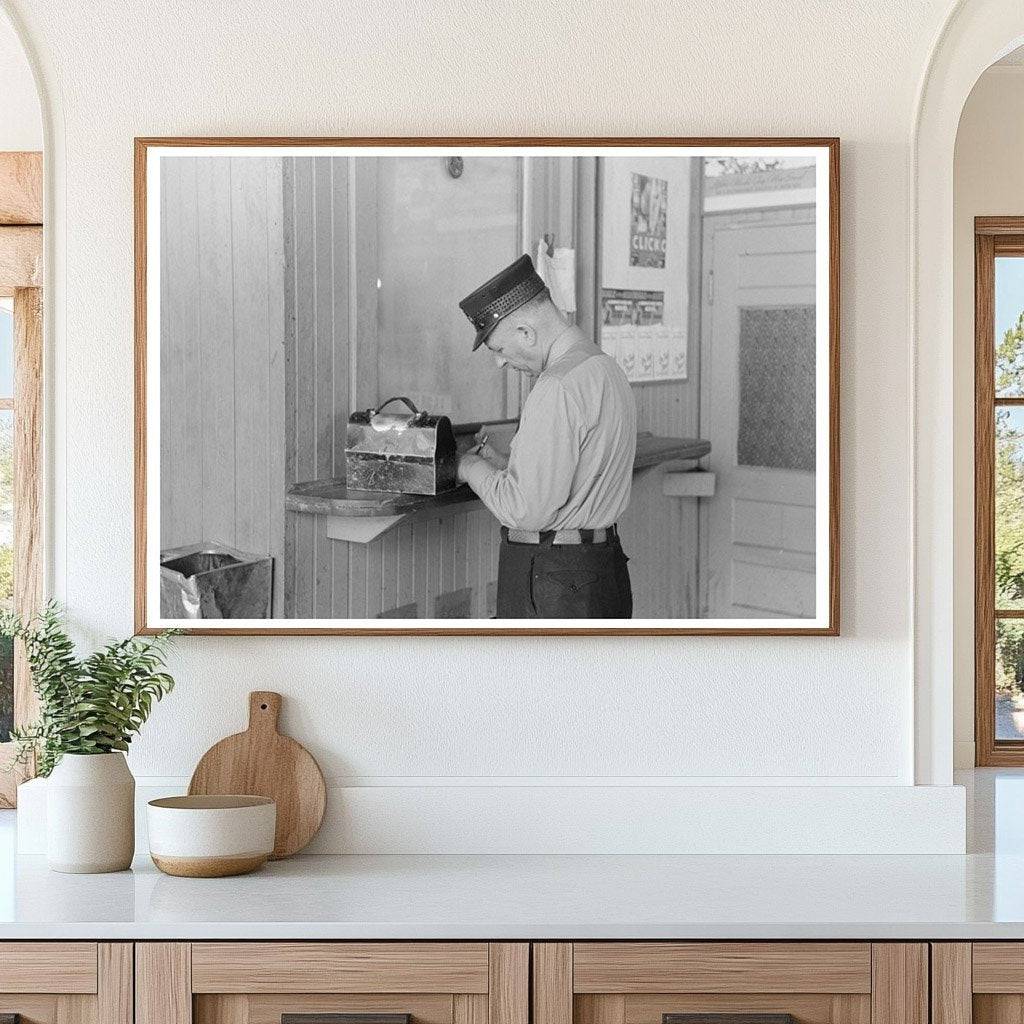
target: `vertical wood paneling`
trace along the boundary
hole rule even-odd
[[[275,604],[280,610],[283,591],[285,450],[284,439],[284,225],[282,162],[275,158],[163,158],[161,180],[161,546],[166,548],[205,541],[220,542],[275,558]]]
[[[534,943],[532,947],[533,963],[533,1024],[573,1024],[573,945],[569,943]]]
[[[453,1024],[488,1024],[488,998],[486,994],[463,994],[459,993],[452,996],[452,1018]]]
[[[135,946],[135,1024],[192,1024],[191,946],[187,943],[141,942]]]
[[[96,1018],[98,1024],[132,1024],[134,1016],[134,948],[131,943],[100,943],[97,948],[97,995]]]
[[[367,618],[374,618],[379,616],[382,610],[383,556],[384,538],[377,538],[366,546],[366,555],[365,614]]]
[[[382,539],[381,611],[386,611],[399,606],[397,601],[399,564],[399,530],[388,531]]]
[[[232,247],[231,160],[225,156],[199,161],[197,174],[198,238],[198,287],[200,363],[200,376],[198,380],[199,414],[203,434],[202,463],[203,525],[208,539],[233,545],[237,543],[235,524],[235,465],[234,458],[235,412],[234,376],[235,370],[233,322],[234,311]]]
[[[311,478],[324,479],[334,475],[335,424],[334,389],[334,354],[336,342],[334,330],[334,293],[333,255],[334,251],[332,157],[315,157],[313,161],[313,228],[314,232],[312,289],[313,293],[312,328],[313,333],[312,374],[310,381],[313,404],[314,436],[314,464]],[[345,337],[339,340],[347,350]],[[323,273],[324,268],[331,268],[331,273]]]
[[[332,412],[336,428],[336,442],[333,474],[340,475],[344,468],[344,442],[346,422],[350,408],[350,347],[355,297],[352,291],[352,266],[350,249],[351,227],[350,204],[352,200],[348,161],[335,161],[332,166],[332,221],[333,243],[332,254],[333,322],[334,326],[333,365],[334,393]]]
[[[195,389],[201,376],[198,286],[197,161],[194,157],[162,160],[161,201],[162,205],[161,252],[161,547],[170,547],[203,539],[202,446],[202,416],[197,414]]]
[[[410,604],[415,601],[415,536],[413,524],[407,523],[399,528],[396,579],[397,590],[394,602],[394,607],[402,607]]]
[[[350,545],[345,543],[332,542],[332,547],[333,597],[332,615],[337,618],[346,618],[350,616],[349,591],[350,557]]]
[[[932,943],[931,948],[931,978],[930,991],[932,1024],[972,1024],[972,948],[970,943]]]
[[[333,605],[334,580],[333,575],[333,550],[334,542],[327,537],[327,520],[322,516],[308,517],[313,523],[314,541],[312,567],[312,590],[313,598],[311,615],[318,617],[330,617]]]
[[[367,549],[369,545],[363,544],[349,544],[349,576],[348,581],[349,603],[349,617],[354,618],[365,618],[367,607]]]
[[[294,232],[292,251],[285,253],[295,279],[293,296],[295,325],[294,381],[291,393],[294,406],[287,413],[286,423],[291,427],[291,436],[286,435],[286,443],[295,452],[294,482],[316,479],[316,408],[313,391],[314,382],[316,253],[313,158],[303,157],[294,160],[293,190]],[[316,537],[313,517],[296,515],[293,584],[294,594],[293,617],[315,617],[313,587]]]
[[[472,588],[471,610],[470,615],[475,618],[483,617],[483,595],[480,587],[479,570],[480,522],[479,513],[471,513],[466,517],[463,527],[466,540],[466,585]]]
[[[447,561],[443,543],[443,526],[440,520],[431,520],[430,527],[426,568],[428,584],[427,604],[424,613],[424,617],[435,617],[435,607],[434,596],[445,592],[444,575],[444,566]]]
[[[699,540],[698,522],[699,506],[697,500],[667,496],[662,493],[663,468],[655,467],[634,474],[630,504],[620,523],[623,548],[629,558],[634,600],[634,617],[684,617],[697,614],[697,571]]]
[[[161,386],[160,405],[160,436],[164,463],[170,461],[167,453],[176,452],[181,448],[183,427],[173,413],[173,403],[169,399],[181,394],[181,386],[174,387],[175,375],[183,373],[183,355],[180,351],[181,337],[171,330],[170,316],[175,304],[172,297],[175,281],[170,268],[175,247],[181,248],[181,235],[177,232],[170,232],[170,245],[165,237],[160,265],[160,336],[159,357]],[[179,219],[179,232],[182,219],[179,213],[180,200],[179,175],[165,175],[160,194],[160,217],[163,230],[167,234],[170,211]],[[165,464],[160,475],[160,497],[162,517],[175,516],[174,476]],[[182,267],[180,256],[175,262]]]
[[[274,573],[273,613],[276,618],[284,614],[284,565],[285,521],[284,500],[287,481],[285,462],[286,457],[285,428],[286,403],[285,396],[285,256],[283,230],[284,213],[283,200],[283,160],[266,160],[267,263],[266,321],[268,326],[268,350],[269,364],[267,372],[268,412],[262,431],[265,438],[264,459],[255,465],[264,467],[262,482],[267,503],[268,549],[275,556]],[[260,431],[258,424],[254,437],[259,438]]]
[[[268,284],[274,275],[269,264],[267,175],[265,161],[234,157],[230,162],[230,253],[232,296],[232,370],[234,414],[232,422],[235,473],[234,506],[235,543],[241,546],[244,537],[246,546],[255,551],[270,551],[270,519],[266,507],[268,482],[263,468],[267,464],[266,427],[270,398],[271,331],[280,332],[279,324],[270,324],[267,314]]]
[[[929,969],[928,946],[923,943],[874,943],[872,947],[872,999],[871,1024],[929,1024]]]
[[[427,601],[428,585],[427,563],[429,548],[429,524],[423,520],[414,524],[414,591],[420,617],[427,617],[428,613]]]
[[[284,468],[286,486],[297,481],[296,409],[297,311],[296,307],[295,222],[296,191],[295,186],[296,160],[293,156],[283,159],[282,178],[283,208],[282,240],[285,263],[282,298],[284,307],[284,421],[285,425]],[[284,567],[278,578],[283,580],[283,608],[285,617],[294,617],[295,610],[297,530],[299,517],[293,513],[285,513],[285,526]]]
[[[438,547],[440,558],[440,588],[439,593],[447,593],[455,589],[455,535],[456,517],[448,517],[441,521],[440,539]]]
[[[502,942],[489,944],[489,1024],[529,1024],[529,943]]]

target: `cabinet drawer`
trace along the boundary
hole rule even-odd
[[[487,943],[298,943],[196,943],[192,945],[192,988],[194,993],[323,993],[487,993],[488,987],[489,952]]]
[[[534,1024],[890,1024],[928,1024],[928,949],[924,943],[802,942],[591,942],[583,943],[538,943],[533,946],[533,994]]]
[[[97,992],[98,969],[97,943],[81,942],[0,942],[0,993],[50,993],[93,994]]]
[[[802,992],[809,993],[871,993],[871,948],[869,943],[578,943],[574,945],[574,993],[657,993],[661,992],[758,993]]]
[[[362,1019],[341,1024],[391,1024],[366,1015],[402,1015],[411,1024],[529,1024],[529,946],[525,943],[442,942],[203,942],[199,943],[141,943],[136,945],[137,1024],[282,1024],[282,1017],[299,1017],[302,1024],[313,1024],[327,1015],[362,1015]]]

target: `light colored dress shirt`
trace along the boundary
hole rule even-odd
[[[498,470],[482,459],[466,467],[467,482],[501,524],[511,528],[534,531],[601,528],[614,525],[628,506],[636,444],[636,408],[631,388],[617,362],[588,340],[578,328],[571,327],[554,342],[544,367],[524,405],[506,469]]]

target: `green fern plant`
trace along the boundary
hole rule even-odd
[[[111,643],[80,659],[76,654],[73,643],[64,626],[58,605],[51,601],[40,614],[24,622],[13,612],[0,612],[0,634],[23,641],[34,690],[39,699],[40,715],[36,724],[13,730],[11,736],[16,745],[16,763],[25,763],[35,753],[37,775],[48,776],[65,754],[98,754],[127,750],[132,738],[148,718],[154,704],[173,689],[174,679],[163,670],[169,641],[177,631],[169,631],[150,638],[134,637]]]

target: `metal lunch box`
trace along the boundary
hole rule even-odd
[[[351,413],[348,422],[346,444],[346,487],[352,489],[430,495],[438,494],[456,487],[456,442],[450,419],[446,416],[434,416],[418,410],[408,398],[399,396],[388,399],[377,408]],[[395,401],[403,402],[411,413],[383,413],[384,407]]]

